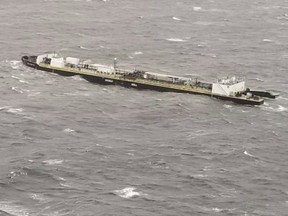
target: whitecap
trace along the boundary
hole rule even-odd
[[[15,65],[13,66],[12,64],[11,68],[15,70],[19,69],[20,66],[19,65]]]
[[[166,41],[177,42],[183,42],[187,41],[179,38],[169,38],[165,40],[168,40]]]
[[[28,93],[28,97],[33,97],[38,95],[42,93],[40,92],[34,92],[29,94]]]
[[[11,77],[14,79],[15,79],[19,80],[20,78],[16,76],[12,75]]]
[[[23,109],[21,108],[8,108],[7,112],[11,113],[15,113],[15,114],[23,112]]]
[[[68,128],[67,128],[63,130],[65,131],[63,132],[70,133],[75,132],[75,130]]]
[[[274,40],[268,39],[263,39],[263,42],[272,42]]]
[[[233,123],[229,120],[224,118],[225,119],[223,119],[226,123],[231,124]]]
[[[58,179],[62,181],[66,181],[66,179],[62,177],[58,177]]]
[[[208,175],[200,174],[196,174],[198,175],[194,175],[194,177],[199,178],[206,178],[207,176]]]
[[[243,153],[248,156],[253,157],[255,156],[249,153],[245,150]]]
[[[206,47],[208,45],[205,43],[200,43],[196,45],[198,46],[196,47]]]
[[[193,10],[196,11],[201,11],[203,9],[200,7],[193,7]]]
[[[11,77],[14,79],[18,80],[20,83],[29,83],[27,81],[23,80],[20,78],[16,76],[12,75]]]
[[[14,87],[10,88],[14,91],[22,94],[23,92],[20,88],[16,87]]]
[[[278,97],[278,99],[284,100],[288,100],[288,98],[286,98],[282,96]]]
[[[96,146],[104,147],[103,146],[103,145],[97,143]]]
[[[59,184],[63,187],[67,187],[70,188],[73,187],[67,184],[61,183]]]
[[[263,106],[260,108],[267,111],[278,112],[282,112],[287,111],[287,108],[281,105],[278,105],[278,107],[274,107],[268,106],[270,104],[265,104],[264,102],[264,106]]]
[[[261,79],[256,77],[255,80],[262,82],[263,82],[265,81]]]
[[[81,49],[86,50],[92,50],[88,48],[83,46],[77,46]]]
[[[16,60],[12,60],[11,62],[10,60],[10,66],[14,69],[18,69],[20,65],[20,63],[21,61]]]
[[[231,109],[232,107],[232,105],[230,105],[224,104],[223,106],[228,109]]]
[[[287,108],[280,105],[277,106],[279,107],[275,110],[278,112],[288,111],[287,110]]]
[[[28,84],[30,82],[20,79],[19,80],[20,83],[24,83]]]
[[[11,215],[16,216],[28,216],[30,215],[28,210],[25,208],[21,206],[19,206],[11,202],[3,201],[5,202],[0,202],[0,210]]]
[[[29,195],[29,196],[31,199],[36,200],[42,202],[46,200],[43,196],[43,195],[32,193],[30,194]]]
[[[181,19],[176,17],[172,17],[172,19],[177,21],[181,21]]]
[[[55,159],[50,159],[52,160],[47,160],[42,162],[43,164],[50,165],[56,165],[64,163],[63,162],[63,160]]]
[[[37,32],[36,35],[41,35],[42,36],[47,35],[47,33]]]
[[[212,208],[212,211],[216,212],[220,212],[224,210],[219,208],[215,207],[217,208]]]
[[[140,51],[136,51],[135,50],[134,55],[141,55],[144,54]]]
[[[134,187],[129,187],[125,188],[121,190],[115,190],[114,193],[119,196],[123,198],[127,199],[140,196],[140,192],[136,192],[135,190],[137,189]]]
[[[14,65],[17,64],[21,63],[21,61],[17,60],[11,60],[10,63]]]
[[[85,79],[78,75],[74,75],[76,76],[67,77],[70,79],[78,81],[87,81]]]

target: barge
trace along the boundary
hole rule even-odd
[[[60,74],[58,75],[68,76],[79,75],[90,82],[108,85],[118,85],[130,88],[155,90],[165,92],[172,92],[204,95],[241,104],[256,105],[260,105],[264,103],[264,98],[275,98],[279,94],[266,91],[252,90],[246,88],[245,81],[236,77],[231,77],[223,79],[220,79],[213,83],[200,81],[196,78],[191,78],[169,75],[146,71],[138,70],[125,70],[118,67],[116,58],[114,61],[114,65],[112,66],[88,63],[77,58],[73,57],[61,57],[57,54],[53,53],[48,54],[27,56],[23,56],[22,59],[23,64],[34,69]]]

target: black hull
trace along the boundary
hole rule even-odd
[[[34,68],[38,70],[55,73],[64,76],[71,76],[78,75],[82,77],[86,80],[90,82],[105,85],[119,85],[128,88],[133,88],[147,90],[153,90],[161,92],[174,92],[178,93],[199,94],[204,95],[227,101],[231,101],[238,104],[255,105],[260,105],[264,103],[264,100],[259,100],[259,101],[240,98],[241,97],[231,97],[218,95],[214,95],[200,92],[196,92],[178,89],[170,88],[163,86],[159,86],[151,84],[141,83],[133,83],[133,80],[129,79],[125,80],[126,79],[120,80],[111,78],[107,78],[98,76],[94,76],[80,73],[73,72],[75,73],[68,72],[61,70],[43,67],[39,66],[36,62],[36,60],[37,56],[23,56],[22,59],[23,64],[24,64],[29,67]]]
[[[253,95],[255,95],[261,97],[271,98],[274,99],[279,96],[279,94],[266,91],[247,91]]]

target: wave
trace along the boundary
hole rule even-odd
[[[23,109],[21,108],[11,108],[7,110],[7,112],[14,113],[19,113],[23,112]]]
[[[234,107],[232,105],[224,104],[223,107],[227,109],[230,109]]]
[[[265,107],[265,102],[263,107],[262,105],[261,108],[263,110],[275,112],[282,112],[287,111],[287,108],[281,105],[279,105],[276,107],[269,106],[269,103],[268,105],[267,103]]]
[[[15,171],[11,171],[8,176],[10,179],[14,179],[16,177],[23,175],[27,175],[27,172],[26,172],[22,170],[17,170]]]
[[[90,97],[91,95],[92,94],[88,93],[76,91],[77,92],[65,93],[64,94],[64,95],[73,96],[77,96]]]
[[[34,200],[36,200],[40,202],[42,202],[47,201],[46,197],[45,199],[43,195],[39,194],[32,193],[28,195],[30,196],[29,197]]]
[[[63,132],[70,133],[75,132],[75,130],[68,128],[67,128],[63,130],[65,131]]]
[[[177,42],[186,42],[186,40],[178,38],[169,38],[165,40],[168,40],[166,41]]]
[[[78,81],[86,81],[84,78],[79,75],[76,75],[72,76],[66,78],[69,79],[70,79]]]
[[[278,99],[283,100],[288,100],[288,98],[282,97],[284,96],[279,96]]]
[[[243,153],[248,156],[253,157],[255,156],[249,153],[245,150]]]
[[[195,55],[202,56],[210,57],[213,58],[217,58],[217,55],[212,53],[195,53]]]
[[[58,165],[63,163],[63,160],[55,159],[50,159],[52,160],[48,160],[42,161],[43,164],[50,165]]]
[[[28,93],[28,97],[33,97],[38,95],[42,93],[40,92],[33,92],[29,94]]]
[[[1,211],[10,215],[17,216],[28,216],[29,214],[29,213],[28,209],[25,208],[21,206],[17,205],[12,202],[5,201],[1,201],[0,204],[0,211]]]
[[[201,41],[198,45],[197,43],[197,47],[207,47],[207,44],[203,42],[201,44]]]
[[[202,8],[200,7],[193,7],[193,10],[196,11],[202,11]]]
[[[75,35],[82,37],[90,37],[88,35],[81,33],[75,33]],[[79,47],[81,47],[80,45]]]
[[[172,17],[172,19],[177,21],[181,21],[181,19],[176,17]]]
[[[25,92],[21,89],[17,87],[11,87],[12,90],[18,93],[22,93],[21,94]]]
[[[82,46],[77,46],[81,49],[86,50],[92,50],[92,49]]]
[[[146,195],[140,192],[136,192],[135,190],[137,189],[134,187],[126,187],[126,188],[119,190],[112,191],[115,193],[115,194],[123,198],[128,199],[135,197],[138,197],[142,195]]]
[[[0,107],[0,111],[6,111],[8,113],[18,114],[23,112],[23,109],[21,108],[15,108],[8,106],[3,106],[5,107]]]
[[[262,82],[264,82],[264,80],[256,77],[255,80]]]
[[[20,83],[29,83],[27,81],[23,80],[20,78],[16,76],[12,75],[11,77],[14,79],[18,80]]]
[[[273,42],[273,40],[269,39],[264,39],[261,41],[266,42]]]
[[[0,107],[0,111],[5,110],[9,108],[9,106],[3,106],[5,107]]]
[[[136,51],[135,50],[134,55],[141,55],[144,54],[140,51]]]
[[[19,69],[21,61],[17,60],[11,60],[10,62],[9,60],[9,65],[10,63],[11,68],[17,70],[15,69]]]

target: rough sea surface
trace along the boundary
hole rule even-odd
[[[9,0],[1,0],[0,9],[0,164],[0,216],[95,216],[125,216],[129,215],[150,216],[206,215],[275,216],[288,215],[288,58],[288,3],[284,0],[200,0]],[[111,65],[115,56],[123,68],[136,68],[171,74],[196,77],[208,81],[234,74],[245,78],[248,88],[279,91],[281,96],[275,100],[267,99],[264,105],[253,107],[239,105],[203,96],[135,90],[116,86],[105,86],[92,84],[77,76],[68,78],[24,67],[20,61],[22,54],[41,54],[49,51]]]

